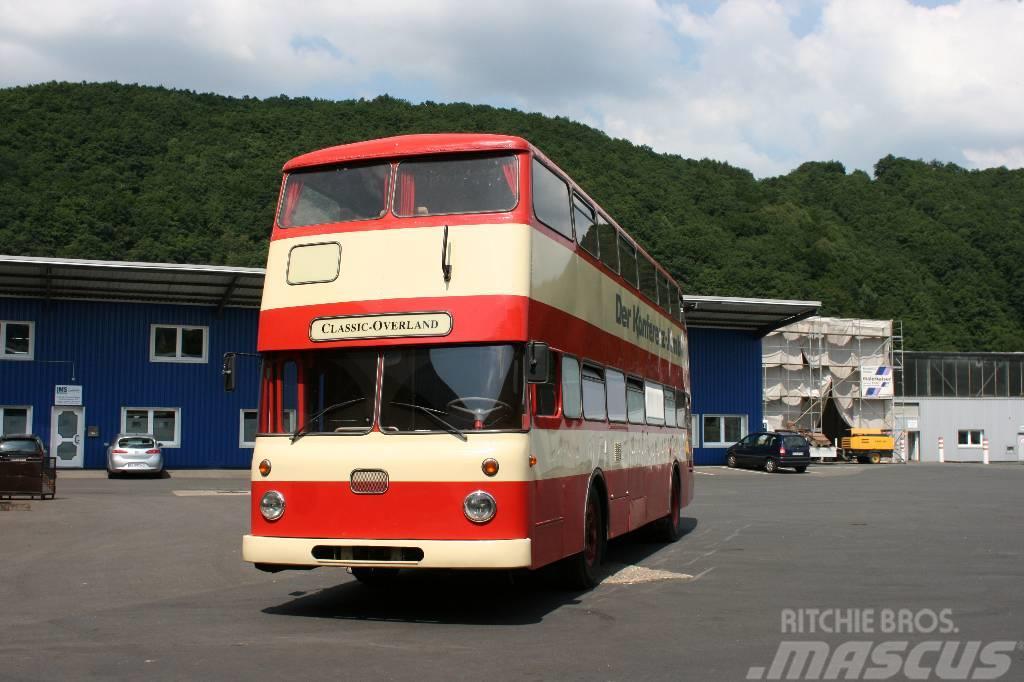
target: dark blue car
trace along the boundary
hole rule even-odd
[[[751,433],[729,448],[726,457],[727,467],[751,467],[762,468],[769,473],[774,473],[780,468],[793,468],[799,473],[804,473],[811,462],[809,442],[796,432],[786,431],[760,432]]]

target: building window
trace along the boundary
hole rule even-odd
[[[0,435],[17,434],[28,434],[32,433],[31,407],[27,406],[11,406],[7,407],[0,407]]]
[[[208,327],[201,326],[161,325],[155,324],[151,326],[150,353],[150,362],[206,363],[208,347]]]
[[[0,359],[9,360],[32,360],[34,355],[34,322],[28,321],[0,321]]]
[[[245,409],[240,410],[239,437],[239,448],[253,448],[255,445],[255,438],[258,432],[258,410],[254,409]],[[286,409],[282,411],[282,419],[283,431],[291,433],[295,431],[296,410],[292,409]]]
[[[175,448],[180,447],[180,408],[142,408],[128,407],[122,409],[121,432],[127,434],[152,434],[158,441],[162,443],[162,447]]]
[[[703,447],[727,447],[739,441],[746,429],[746,415],[703,415]]]
[[[984,430],[958,430],[958,436],[957,441],[959,447],[982,447],[982,443],[984,436]]]

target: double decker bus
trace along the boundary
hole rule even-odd
[[[679,536],[681,511],[693,497],[687,338],[678,285],[599,205],[532,144],[518,137],[482,134],[434,134],[395,137],[326,148],[287,162],[269,251],[257,342],[262,359],[259,416],[251,473],[251,532],[243,538],[243,558],[266,571],[346,566],[362,581],[384,580],[403,568],[535,569],[563,560],[571,584],[593,586],[609,539],[654,522],[668,541]]]

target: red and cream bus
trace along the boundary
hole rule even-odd
[[[251,532],[243,540],[244,559],[267,571],[326,566],[349,567],[360,580],[381,580],[401,568],[535,569],[564,559],[573,584],[592,585],[608,539],[656,522],[669,540],[678,536],[681,510],[693,496],[687,341],[678,285],[587,195],[533,145],[518,137],[477,134],[408,135],[333,147],[299,156],[286,164],[268,260],[257,338],[262,364],[259,422],[251,473]]]

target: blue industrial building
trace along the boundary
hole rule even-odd
[[[120,432],[151,432],[163,443],[166,468],[242,468],[249,467],[258,396],[257,371],[239,371],[237,391],[223,392],[220,361],[225,352],[255,353],[259,302],[263,283],[263,269],[0,256],[0,421],[4,433],[35,432],[46,442],[61,467],[105,468],[106,445]],[[687,296],[690,343],[696,464],[722,464],[726,446],[762,422],[761,337],[769,331],[816,313],[819,303]]]

